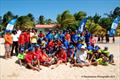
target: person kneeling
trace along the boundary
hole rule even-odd
[[[35,48],[31,47],[27,49],[29,50],[28,51],[25,56],[25,60],[27,64],[28,67],[34,70],[40,71],[38,70],[42,69],[40,68],[40,64],[38,63],[40,63],[36,55],[35,54],[34,49]]]

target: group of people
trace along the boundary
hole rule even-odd
[[[67,63],[71,63],[70,67],[80,67],[92,65],[99,65],[97,64],[105,65],[112,64],[114,63],[113,54],[112,54],[108,51],[108,47],[106,47],[103,49],[102,49],[97,45],[96,44],[96,38],[86,30],[87,31],[82,32],[69,30],[50,30],[46,33],[44,33],[41,31],[39,32],[35,29],[31,29],[29,30],[23,30],[25,31],[18,30],[14,30],[11,32],[8,30],[5,31],[4,40],[5,38],[5,59],[11,58],[14,54],[15,55],[18,57],[18,62],[20,65],[20,66],[24,65],[28,68],[39,71],[41,69],[41,65],[45,66],[49,66],[53,65],[52,68],[53,69],[58,66],[60,65],[58,64],[65,63],[67,66]],[[14,51],[15,48],[15,54],[13,53]],[[57,64],[55,65],[52,64]]]

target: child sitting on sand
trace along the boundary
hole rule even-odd
[[[77,60],[75,64],[72,65],[78,67],[89,66],[90,63],[88,62],[87,57],[87,51],[84,45],[83,44],[80,50],[79,55],[77,58]]]
[[[20,51],[20,52],[17,57],[18,57],[18,61],[20,65],[21,67],[22,65],[22,64],[24,61],[25,56],[24,49],[25,48],[21,48]]]
[[[89,61],[92,57],[93,53],[93,48],[94,48],[90,43],[89,41],[87,48],[87,58]]]
[[[108,52],[108,47],[105,47],[103,51],[102,49],[102,53],[104,57],[107,57],[108,61],[110,64],[114,63],[114,61],[113,56],[114,58],[113,54],[110,54],[109,50]]]
[[[101,57],[103,58],[100,58],[96,60],[97,64],[104,65],[108,65],[107,58],[105,57]]]

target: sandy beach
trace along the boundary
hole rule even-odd
[[[21,68],[19,64],[15,63],[17,59],[17,57],[15,56],[12,57],[12,59],[8,59],[8,60],[3,59],[4,51],[4,45],[2,44],[0,44],[0,80],[120,80],[120,37],[116,37],[116,42],[114,43],[111,42],[108,44],[105,43],[97,44],[98,45],[102,48],[105,46],[107,46],[109,47],[109,51],[114,55],[115,65],[111,65],[109,64],[108,66],[104,66],[100,65],[96,66],[83,67],[83,68],[74,67],[70,68],[69,66],[70,66],[69,62],[67,65],[63,64],[62,64],[56,68],[52,70],[51,70],[50,66],[49,68],[47,67],[43,67],[42,65],[42,71],[41,69],[38,73],[38,71],[34,71],[29,69],[27,69],[24,67],[22,66]]]

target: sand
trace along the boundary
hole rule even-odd
[[[107,66],[97,65],[99,66],[92,66],[80,68],[76,67],[71,68],[68,66],[70,66],[69,62],[67,65],[63,64],[62,64],[56,68],[52,70],[51,70],[50,66],[49,68],[47,67],[43,67],[42,65],[42,70],[38,72],[39,71],[35,71],[28,69],[26,69],[26,68],[22,66],[23,67],[18,66],[20,65],[15,63],[17,59],[17,57],[13,56],[12,59],[8,59],[8,60],[3,59],[4,51],[4,45],[0,43],[0,80],[120,80],[120,37],[116,37],[116,42],[114,43],[110,42],[109,44],[102,43],[100,44],[96,44],[99,45],[103,48],[104,46],[108,46],[109,47],[109,51],[114,54],[115,64],[116,65],[110,65],[110,64]]]

